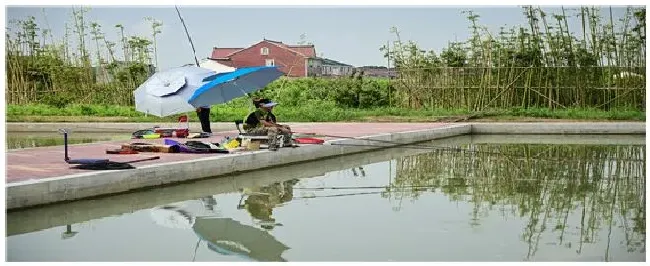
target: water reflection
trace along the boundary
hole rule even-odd
[[[62,233],[61,238],[64,240],[74,237],[78,232],[72,231],[72,225],[66,225],[66,231]]]
[[[278,240],[267,231],[281,224],[276,222],[273,216],[273,209],[284,203],[291,201],[293,197],[293,187],[299,179],[292,179],[287,181],[279,182],[267,186],[248,188],[244,189],[237,208],[246,210],[251,217],[255,219],[260,228],[244,224],[231,218],[226,218],[210,213],[206,215],[206,212],[214,212],[217,204],[215,198],[211,196],[198,198],[205,210],[199,210],[189,204],[178,206],[165,206],[154,208],[152,212],[152,217],[157,224],[165,227],[191,229],[195,232],[198,238],[193,257],[196,257],[197,249],[203,240],[207,248],[222,255],[233,256],[243,260],[260,261],[286,261],[282,257],[282,253],[289,248]]]
[[[293,261],[300,260],[355,261],[418,261],[589,260],[641,260],[645,249],[645,145],[594,146],[588,145],[457,144],[465,141],[453,142],[454,147],[483,152],[468,153],[444,151],[406,150],[390,153],[368,153],[334,158],[328,163],[317,162],[271,169],[130,194],[12,213],[8,217],[8,260],[38,260],[50,258],[81,260],[92,256],[96,260],[211,260]],[[99,248],[104,242],[111,246],[124,246],[125,250],[113,252]],[[46,233],[33,231],[52,227],[58,242],[53,242]],[[126,225],[138,234],[115,235]],[[88,223],[96,223],[104,235],[96,230],[88,230]],[[80,255],[93,250],[103,250],[87,257]],[[35,252],[62,247],[60,252]],[[60,241],[61,232],[69,236],[68,241]],[[161,237],[172,240],[158,243]]]
[[[244,204],[241,204],[237,207],[246,209],[253,218],[260,224],[262,228],[270,230],[282,223],[276,223],[276,220],[272,216],[274,208],[293,199],[293,188],[296,183],[298,183],[298,179],[292,179],[290,180],[276,183],[271,185],[258,188],[253,188],[245,189],[242,194],[243,199],[245,196]]]
[[[56,132],[7,132],[6,145],[6,149],[18,149],[53,146],[63,146],[63,137]],[[131,135],[127,133],[76,133],[69,137],[68,142],[70,144],[82,144],[115,140],[128,140]]]
[[[459,148],[482,151],[482,153],[455,154],[442,151],[403,157],[397,161],[397,175],[390,187],[385,190],[383,197],[400,202],[404,197],[416,199],[427,191],[439,191],[449,196],[452,201],[467,201],[474,205],[470,224],[478,227],[482,218],[494,209],[501,210],[501,215],[527,218],[527,224],[520,237],[528,246],[527,260],[533,258],[537,252],[542,234],[554,234],[556,238],[554,245],[562,245],[580,254],[584,245],[606,237],[605,261],[609,259],[612,230],[621,230],[625,236],[625,245],[629,252],[645,252],[645,146],[522,145],[466,145]],[[518,158],[498,154],[522,154]],[[597,234],[601,229],[606,230],[607,236]],[[576,218],[577,224],[571,222]],[[544,160],[550,158],[557,160]]]
[[[193,229],[200,239],[206,241],[209,249],[218,253],[225,255],[233,255],[242,258],[257,261],[285,261],[281,256],[283,252],[289,248],[266,231],[255,227],[243,224],[230,218],[219,218],[201,217],[196,219]]]

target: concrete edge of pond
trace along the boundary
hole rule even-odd
[[[412,149],[395,147],[388,149],[392,152],[385,152],[378,150],[332,157],[298,164],[292,164],[269,168],[263,171],[252,171],[229,175],[218,178],[210,178],[151,189],[147,189],[132,193],[126,193],[103,197],[91,200],[82,200],[59,204],[52,204],[37,208],[32,208],[16,211],[7,216],[7,236],[22,234],[54,227],[80,223],[109,216],[119,215],[176,203],[222,193],[236,193],[245,188],[256,187],[263,187],[293,179],[311,178],[324,175],[330,172],[345,169],[351,169],[370,164],[396,159],[401,157],[431,152],[423,149]],[[455,138],[469,138],[469,135],[463,135]]]
[[[121,193],[132,190],[230,174],[238,172],[256,170],[276,166],[309,161],[378,149],[377,142],[369,141],[362,141],[358,139],[381,140],[404,143],[405,144],[469,134],[473,127],[469,124],[454,124],[430,129],[391,133],[386,133],[354,139],[339,139],[328,141],[323,145],[304,146],[297,148],[286,148],[273,152],[267,150],[215,156],[179,162],[162,163],[143,166],[135,169],[94,172],[37,180],[30,180],[6,184],[6,209],[16,209],[67,201],[77,200],[91,197]],[[343,146],[347,144],[362,145],[376,145],[374,146]],[[395,146],[387,144],[386,147]]]
[[[507,122],[490,122],[482,123],[472,122],[472,134],[516,134],[520,135],[529,134],[615,134],[645,134],[646,122],[543,122],[539,123]]]
[[[88,123],[78,122],[59,122],[61,123],[47,122],[30,123],[24,122],[12,122],[10,123],[6,123],[6,130],[12,132],[56,132],[61,128],[65,128],[73,132],[94,132],[98,133],[109,132],[132,132],[143,129],[150,128],[154,126],[169,127],[173,127],[180,124],[176,122],[162,122],[158,123],[146,122],[93,122],[91,127]],[[211,122],[212,131],[234,130],[236,129],[234,123],[220,122]],[[190,122],[189,127],[191,131],[200,131],[201,127],[199,122]]]
[[[268,168],[263,171],[251,171],[227,175],[217,178],[208,178],[190,182],[186,182],[129,193],[124,193],[102,197],[91,200],[81,200],[58,204],[52,204],[37,208],[29,208],[12,212],[7,217],[7,236],[17,235],[70,224],[75,224],[111,216],[120,215],[196,199],[208,196],[226,193],[237,193],[246,188],[263,187],[292,179],[301,179],[321,176],[333,171],[345,171],[369,164],[388,161],[408,156],[430,153],[428,149],[410,149],[406,147],[395,147],[384,150],[378,150],[332,157],[296,164],[291,164]],[[502,135],[464,135],[441,139],[441,145],[488,144],[560,144],[607,145],[645,145],[645,138],[641,135],[612,135],[605,139],[600,135],[510,135],[506,137]]]
[[[161,122],[157,123],[153,122],[93,122],[90,127],[88,123],[78,122],[10,122],[6,124],[6,131],[11,132],[56,132],[61,128],[67,129],[71,132],[98,133],[117,132],[123,133],[127,132],[131,133],[137,130],[151,128],[155,126],[166,127],[175,127],[179,126],[179,122]],[[211,122],[211,128],[213,132],[228,131],[235,131],[236,129],[234,122]],[[337,122],[286,122],[289,126],[294,126],[314,124],[337,124]],[[190,122],[189,127],[190,131],[201,131],[201,126],[199,122]]]

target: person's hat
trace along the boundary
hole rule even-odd
[[[277,103],[272,101],[268,99],[262,99],[260,102],[260,106],[265,107],[272,107],[277,105]]]

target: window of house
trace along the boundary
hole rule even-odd
[[[274,59],[266,59],[266,66],[275,66],[275,64]]]
[[[263,47],[262,49],[261,47],[261,55],[268,55],[269,53],[269,49],[267,47]]]

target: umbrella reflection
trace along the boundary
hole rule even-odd
[[[192,211],[191,204],[187,203],[182,206],[166,206],[155,208],[151,214],[154,221],[159,225],[171,228],[191,228],[198,237],[194,250],[193,261],[195,260],[198,247],[204,242],[208,249],[223,255],[237,257],[241,259],[253,261],[285,261],[282,257],[282,253],[290,248],[276,239],[267,231],[255,226],[243,224],[231,218],[217,217],[213,214],[209,215],[199,215],[197,210]],[[280,224],[276,223],[272,215],[273,208],[293,199],[293,186],[299,181],[295,179],[256,189],[248,189],[246,200],[241,200],[238,208],[247,210],[250,214],[262,228],[269,230]],[[214,212],[217,203],[213,196],[208,196],[199,199],[205,209]]]
[[[194,232],[203,240],[207,242],[208,249],[224,255],[235,256],[249,260],[260,261],[285,261],[281,256],[283,251],[290,249],[266,231],[257,228],[252,226],[242,224],[230,218],[217,218],[201,217],[196,219],[193,228]]]
[[[159,225],[165,227],[169,228],[186,229],[191,228],[195,221],[195,215],[186,210],[179,207],[171,206],[165,206],[152,209],[150,214],[154,222]]]
[[[203,204],[205,209],[209,211],[215,211],[215,207],[217,204],[216,199],[212,196],[205,196],[207,197],[202,197],[199,199]]]

